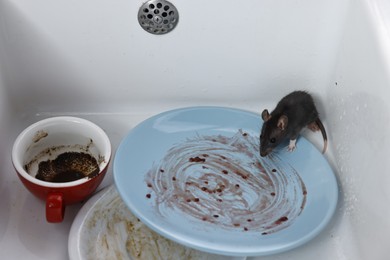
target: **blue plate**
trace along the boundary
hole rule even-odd
[[[258,136],[261,128],[262,121],[258,114],[229,108],[211,107],[191,107],[162,113],[146,120],[130,131],[118,148],[114,162],[114,180],[120,195],[127,206],[147,226],[162,235],[181,244],[200,250],[217,254],[236,256],[248,256],[267,255],[281,252],[300,246],[314,237],[325,227],[334,213],[338,198],[338,188],[335,176],[326,160],[316,148],[304,138],[299,138],[296,150],[291,153],[286,150],[287,142],[266,158],[260,157]]]

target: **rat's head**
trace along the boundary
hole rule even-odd
[[[286,135],[286,130],[288,122],[287,116],[283,115],[276,117],[270,115],[266,108],[262,113],[263,125],[261,130],[260,141],[260,155],[263,157],[268,155],[277,146],[283,141]]]

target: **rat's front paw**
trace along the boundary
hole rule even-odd
[[[296,139],[292,140],[291,139],[287,148],[289,152],[291,152],[295,150],[296,146]]]

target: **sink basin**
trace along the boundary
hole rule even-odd
[[[389,187],[390,123],[390,4],[385,0],[353,0],[247,1],[169,1],[177,7],[180,19],[174,30],[163,35],[151,35],[138,24],[137,15],[143,1],[98,1],[0,0],[0,248],[0,259],[68,259],[67,243],[70,227],[83,202],[67,208],[63,224],[46,224],[43,202],[32,196],[22,185],[14,172],[11,161],[11,148],[16,136],[29,125],[44,118],[61,115],[76,116],[88,119],[102,127],[108,134],[114,151],[129,131],[145,119],[164,111],[188,106],[223,106],[259,113],[266,108],[271,110],[282,97],[293,90],[302,89],[312,94],[328,134],[328,150],[325,155],[338,179],[340,194],[335,216],[324,231],[312,241],[294,250],[261,258],[266,259],[386,259],[389,254],[387,243],[390,239],[390,191]],[[318,150],[322,149],[323,142],[320,134],[305,130],[303,134]],[[113,175],[111,167],[98,190],[113,184]]]

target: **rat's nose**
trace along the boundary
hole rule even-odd
[[[264,157],[268,155],[268,152],[266,151],[262,151],[261,149],[260,154],[261,155],[259,156]]]

